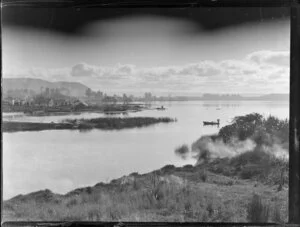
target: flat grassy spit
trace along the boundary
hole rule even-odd
[[[122,129],[139,127],[143,127],[159,123],[166,123],[173,122],[176,120],[166,117],[155,118],[153,117],[126,117],[122,118],[112,117],[102,117],[104,118],[84,119],[79,119],[73,120],[71,119],[67,119],[60,123],[45,123],[23,122],[18,122],[4,121],[2,128],[3,132],[29,131],[55,130],[62,130],[66,129],[73,130],[78,130],[101,129],[109,130],[116,129]]]
[[[278,119],[272,116],[265,118],[257,113],[236,117],[232,123],[220,129],[219,134],[201,137],[189,147],[188,145],[178,146],[175,152],[186,155],[192,154],[197,158],[196,165],[188,165],[181,167],[170,165],[146,174],[135,173],[113,180],[109,183],[99,183],[91,187],[77,189],[64,195],[56,194],[48,190],[40,191],[25,195],[20,195],[4,202],[4,220],[19,220],[44,221],[48,220],[97,221],[172,221],[225,222],[266,222],[270,221],[281,222],[286,222],[288,214],[288,158],[284,154],[288,147],[288,121]],[[222,146],[226,148],[227,156],[223,158],[220,153]]]

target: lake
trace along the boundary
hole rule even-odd
[[[100,182],[108,182],[113,179],[135,172],[144,173],[160,168],[168,164],[179,166],[190,164],[195,164],[196,160],[191,157],[184,160],[174,154],[174,149],[183,144],[189,145],[203,135],[217,133],[218,126],[203,126],[202,121],[215,121],[220,118],[220,127],[229,124],[235,116],[256,112],[260,113],[265,116],[271,114],[282,119],[289,117],[289,103],[285,102],[259,101],[190,101],[186,102],[175,102],[153,103],[154,108],[162,105],[167,108],[165,111],[149,110],[133,113],[129,113],[128,117],[138,116],[167,117],[177,118],[177,122],[166,124],[162,123],[142,128],[106,131],[97,129],[86,132],[73,131],[69,130],[30,132],[3,133],[3,198],[8,199],[19,194],[23,194],[47,188],[56,193],[65,193],[79,187],[92,186]],[[22,121],[45,122],[57,122],[67,118],[87,118],[104,117],[99,113],[83,113],[76,115],[50,116],[32,117],[19,114],[4,114],[3,119]]]

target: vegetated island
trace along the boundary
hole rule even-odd
[[[131,112],[139,112],[147,108],[142,104],[110,104],[88,105],[77,100],[74,101],[74,103],[68,105],[48,106],[39,106],[17,105],[7,105],[9,104],[4,105],[3,113],[4,112],[8,113],[13,112],[22,112],[27,115],[36,116],[43,116],[60,115],[77,114],[85,112],[103,113],[108,115],[113,114],[127,114]]]
[[[44,190],[24,195],[19,195],[9,200],[4,201],[3,220],[60,221],[133,221],[222,222],[286,222],[288,215],[288,160],[280,156],[281,152],[287,152],[289,127],[287,120],[280,120],[272,116],[265,118],[258,114],[248,114],[248,115],[236,117],[232,123],[220,129],[219,134],[201,137],[190,146],[186,145],[180,146],[175,152],[183,156],[193,153],[197,158],[197,165],[187,165],[183,167],[168,165],[158,170],[144,174],[135,173],[113,180],[109,183],[99,183],[91,187],[80,188],[63,195],[54,193],[49,190]],[[233,153],[225,157],[218,156],[219,151]]]
[[[119,129],[133,128],[138,127],[143,127],[159,123],[169,123],[177,120],[167,117],[153,118],[155,117],[126,117],[122,118],[108,117],[101,117],[103,118],[85,119],[74,119],[76,120],[68,119],[60,123],[43,123],[27,122],[23,122],[3,121],[2,128],[3,132],[31,131],[54,130],[61,130],[65,129],[74,130],[81,130],[102,129],[106,130]]]

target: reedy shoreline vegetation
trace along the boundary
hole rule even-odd
[[[250,114],[233,119],[233,123],[220,129],[217,135],[202,137],[192,145],[189,150],[187,144],[178,148],[184,155],[188,152],[196,152],[198,161],[195,166],[189,165],[182,167],[176,167],[171,164],[147,174],[132,173],[128,176],[113,180],[109,183],[99,183],[94,186],[74,190],[64,195],[55,194],[48,190],[18,196],[4,202],[4,220],[55,220],[116,221],[176,221],[241,222],[245,221],[256,222],[265,222],[269,221],[282,222],[287,221],[288,191],[287,179],[288,175],[288,160],[278,156],[278,146],[284,150],[288,147],[288,121],[278,119],[272,116],[265,118],[258,114]],[[236,153],[229,157],[217,157],[213,155],[215,146],[203,146],[204,141],[211,143],[220,143],[228,148],[236,149]],[[254,145],[242,151],[233,145],[233,141],[240,145],[246,140],[252,140]]]
[[[68,119],[61,123],[44,123],[24,122],[20,122],[4,121],[2,128],[3,132],[31,131],[52,130],[62,130],[64,129],[77,130],[104,129],[107,130],[131,128],[139,127],[143,127],[158,123],[167,123],[176,121],[177,120],[166,117],[157,118],[151,117],[126,117],[122,118],[112,117],[104,117],[100,118],[88,119],[84,119],[74,120]]]

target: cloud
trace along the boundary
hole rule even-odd
[[[256,72],[256,70],[251,70],[245,69],[241,72],[245,75],[249,75],[257,73]]]
[[[289,82],[289,65],[286,60],[290,53],[281,51],[260,51],[251,53],[243,59],[239,60],[234,59],[226,60],[219,63],[222,69],[222,73],[221,74],[223,78],[218,81],[228,88],[230,87],[230,84],[237,84],[236,88],[232,87],[233,89],[248,92],[289,92],[288,87],[279,87],[277,80],[279,79],[285,83]]]
[[[95,67],[84,63],[80,63],[75,65],[74,65],[71,70],[71,76],[76,77],[90,77],[95,76],[97,75],[97,71]]]
[[[69,76],[70,70],[69,68],[50,68],[52,69],[47,68],[43,68],[37,67],[39,68],[31,68],[26,71],[24,70],[21,74],[19,73],[15,73],[13,77],[27,77],[41,79],[54,81],[61,80],[67,80]]]
[[[184,66],[177,71],[177,74],[182,75],[193,75],[201,77],[205,77],[214,76],[220,73],[221,72],[219,66],[215,62],[209,61],[201,61],[200,63],[190,64]]]
[[[90,65],[85,63],[78,63],[71,67],[52,69],[35,68],[27,70],[22,70],[6,73],[3,77],[31,77],[49,80],[63,80],[80,82],[97,90],[131,90],[134,92],[139,91],[170,92],[174,93],[184,91],[184,92],[211,93],[217,92],[224,93],[241,93],[261,92],[265,93],[269,91],[276,92],[288,92],[289,72],[289,66],[286,59],[289,53],[281,51],[259,51],[248,54],[245,58],[237,59],[229,59],[218,62],[214,61],[201,61],[194,63],[180,65],[153,67],[139,67],[132,64],[117,64],[113,66]]]
[[[289,73],[289,71],[287,69],[281,68],[269,74],[268,78],[272,80],[281,79],[287,78]]]
[[[135,66],[133,65],[126,64],[128,65],[126,65],[118,64],[116,68],[116,69],[115,73],[123,75],[129,75],[133,74],[135,70]]]
[[[247,58],[248,60],[256,63],[257,64],[268,64],[286,67],[289,67],[290,55],[288,51],[271,51],[263,50],[265,51],[260,51],[254,52],[248,55]]]

